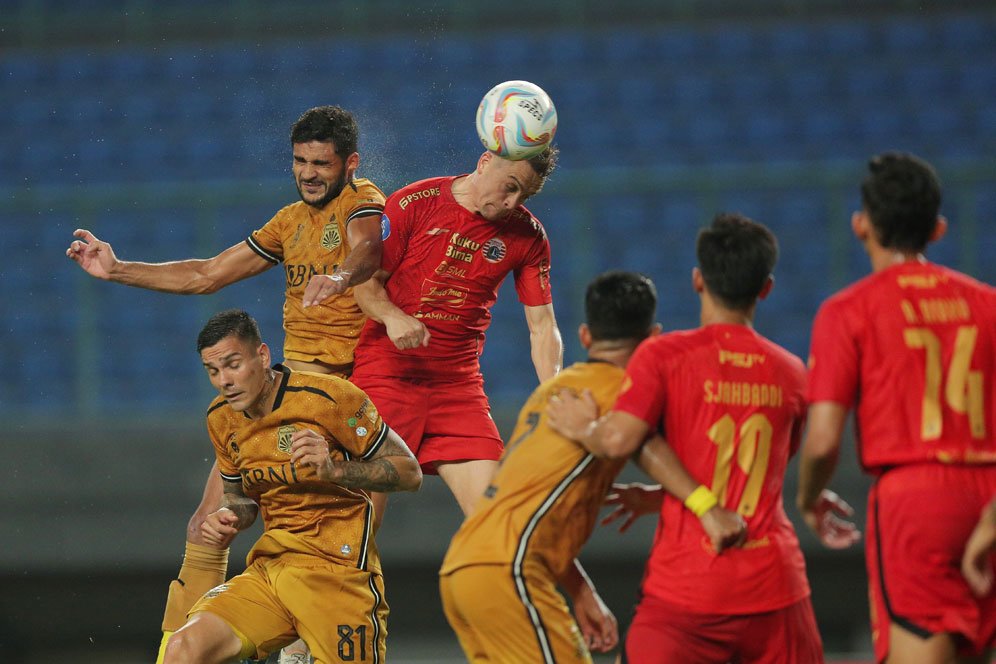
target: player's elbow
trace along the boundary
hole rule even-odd
[[[423,474],[417,461],[414,458],[405,462],[405,466],[400,474],[400,479],[397,491],[405,491],[414,492],[420,490],[423,479]]]

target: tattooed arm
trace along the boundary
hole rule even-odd
[[[344,487],[380,492],[415,491],[421,487],[422,474],[418,463],[402,439],[392,430],[388,430],[387,438],[371,459],[338,461],[330,458],[328,440],[310,429],[302,429],[295,432],[291,439],[292,463],[313,467],[320,478]]]
[[[223,478],[223,485],[222,508],[208,515],[202,524],[201,529],[204,538],[207,543],[223,548],[227,547],[240,530],[244,530],[253,524],[258,514],[258,504],[243,494],[241,481],[231,481]]]

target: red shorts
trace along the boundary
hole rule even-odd
[[[965,544],[984,506],[996,493],[996,466],[954,466],[938,464],[922,464],[891,469],[878,478],[869,493],[866,550],[872,631],[877,661],[884,662],[889,650],[889,627],[892,623],[922,637],[944,632],[957,635],[960,654],[978,654],[993,646],[996,639],[996,592],[983,599],[975,598],[959,571]]]
[[[490,415],[490,406],[483,388],[483,377],[462,379],[458,382],[447,380],[414,380],[384,377],[354,376],[352,381],[370,397],[384,420],[407,444],[421,465],[424,473],[436,474],[436,464],[440,462],[475,460],[479,459],[498,460],[503,452],[503,443],[496,426]]]
[[[709,664],[732,661],[744,664],[819,664],[823,662],[822,643],[809,597],[781,609],[761,613],[741,615],[696,614],[653,597],[644,597],[637,608],[634,620],[627,632],[623,662],[630,664],[664,664],[674,662],[686,664]]]

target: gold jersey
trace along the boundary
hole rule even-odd
[[[248,245],[260,256],[273,264],[284,263],[286,282],[286,295],[283,313],[285,334],[284,359],[308,362],[317,360],[332,366],[349,365],[353,360],[353,351],[365,318],[356,302],[351,289],[318,305],[303,309],[302,296],[311,277],[318,274],[330,274],[343,263],[350,251],[347,239],[347,227],[354,218],[371,214],[382,215],[385,199],[383,192],[368,179],[356,179],[345,186],[338,196],[320,210],[300,201],[284,207],[262,228],[253,232],[247,240]]]
[[[554,432],[547,424],[546,409],[549,398],[566,388],[579,393],[586,389],[591,390],[602,414],[612,408],[623,379],[623,369],[607,362],[584,362],[575,364],[538,386],[521,410],[515,429],[491,484],[452,540],[440,572],[444,575],[468,565],[487,564],[511,564],[519,571],[523,566],[539,563],[560,579],[590,535],[607,492],[626,460],[599,459],[588,453],[581,445]]]
[[[234,411],[220,395],[213,401],[207,415],[208,431],[216,452],[219,470],[224,480],[241,482],[243,493],[259,503],[265,531],[248,554],[247,565],[262,557],[315,557],[380,574],[380,564],[372,533],[373,508],[367,493],[318,479],[314,468],[291,464],[291,436],[296,430],[308,428],[329,440],[332,459],[336,461],[370,459],[386,441],[389,430],[374,405],[363,391],[341,378],[307,372],[294,372],[277,364],[279,385],[272,412],[257,421]]]

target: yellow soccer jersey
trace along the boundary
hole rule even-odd
[[[253,232],[247,240],[248,245],[260,256],[273,264],[284,263],[286,282],[286,296],[283,313],[285,336],[284,353],[285,359],[308,362],[316,360],[335,366],[351,364],[353,360],[353,350],[365,319],[352,294],[352,289],[319,305],[304,309],[301,303],[309,279],[315,274],[330,274],[345,260],[349,253],[346,230],[351,221],[360,216],[383,213],[385,198],[383,192],[368,179],[358,179],[345,186],[342,193],[320,210],[299,201],[283,208],[262,228]]]
[[[512,564],[519,572],[524,564],[540,563],[559,579],[590,535],[607,492],[626,460],[597,459],[580,445],[554,432],[547,424],[546,407],[550,397],[565,388],[580,392],[585,389],[591,390],[603,414],[612,408],[623,379],[623,369],[605,362],[586,362],[575,364],[540,385],[522,408],[513,434],[490,486],[454,537],[442,565],[441,575],[468,565],[483,564]]]
[[[226,481],[241,481],[244,494],[259,503],[265,531],[247,556],[247,565],[257,558],[299,554],[313,556],[380,574],[380,564],[372,533],[373,508],[366,493],[317,479],[315,468],[296,466],[290,462],[290,439],[295,430],[309,428],[328,439],[333,460],[368,459],[374,455],[386,439],[389,430],[373,404],[363,391],[341,378],[307,372],[294,372],[277,364],[279,385],[272,413],[256,421],[233,411],[222,397],[215,398],[207,414],[208,431],[215,448],[220,473]]]

